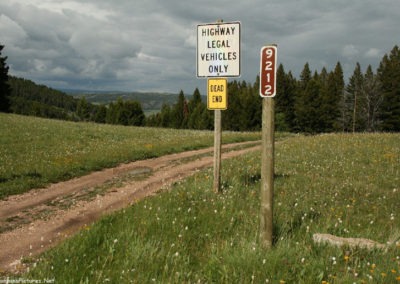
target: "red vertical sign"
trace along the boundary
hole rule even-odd
[[[276,75],[277,47],[272,45],[273,46],[265,46],[261,48],[260,79],[260,97],[274,97],[276,94]]]

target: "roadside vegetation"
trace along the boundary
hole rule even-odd
[[[0,199],[13,194],[19,194],[34,188],[42,187],[50,183],[69,179],[100,169],[115,166],[122,163],[188,150],[201,148],[213,145],[213,131],[180,130],[139,127],[132,127],[87,123],[77,123],[0,113]],[[260,133],[246,133],[224,132],[223,137],[223,143],[237,142],[260,139]]]
[[[400,282],[400,217],[399,213],[400,193],[400,134],[330,134],[315,136],[300,136],[288,138],[276,144],[276,157],[274,215],[274,247],[269,250],[262,249],[258,240],[260,169],[260,153],[253,153],[223,162],[222,169],[223,194],[215,194],[212,189],[212,169],[205,170],[164,190],[156,196],[143,200],[84,229],[74,237],[36,259],[25,259],[33,269],[23,277],[30,279],[55,279],[57,283],[395,283]],[[314,244],[311,237],[315,233],[329,233],[337,236],[366,238],[382,243],[393,241],[385,250],[370,250],[346,247],[340,248]]]

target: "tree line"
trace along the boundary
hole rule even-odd
[[[277,70],[277,94],[275,100],[275,117],[276,129],[282,131],[313,133],[346,132],[370,132],[379,131],[396,132],[400,131],[400,49],[396,45],[389,54],[384,55],[375,73],[370,64],[364,72],[358,62],[347,84],[344,80],[343,69],[339,61],[333,70],[329,71],[324,67],[321,71],[311,71],[308,63],[305,64],[299,79],[295,78],[291,72],[286,72],[281,63]],[[241,131],[259,130],[261,126],[261,99],[259,95],[259,76],[253,84],[235,81],[228,83],[228,109],[222,112],[222,126],[224,130]],[[199,91],[196,89],[191,99],[186,101],[182,90],[176,104],[172,106],[164,105],[160,113],[151,116],[146,120],[147,126],[153,126],[196,129],[213,129],[213,114],[206,109],[205,103],[201,101]]]
[[[175,104],[171,106],[164,103],[160,112],[149,116],[146,120],[146,126],[185,129],[212,130],[214,126],[214,122],[213,111],[208,110],[206,104],[203,100],[199,90],[196,88],[191,98],[187,100],[182,90],[180,93]],[[255,131],[260,129],[261,125],[261,98],[258,94],[258,83],[250,84],[244,81],[241,82],[235,81],[228,83],[227,89],[228,97],[228,108],[222,112],[222,126],[223,130],[240,131]]]
[[[389,54],[384,55],[375,74],[370,64],[364,72],[358,62],[354,70],[347,84],[345,84],[341,65],[339,61],[333,71],[329,72],[324,68],[319,72],[311,72],[308,63],[304,67],[298,80],[294,79],[290,72],[286,74],[280,65],[277,75],[277,83],[278,93],[282,98],[276,101],[278,111],[283,117],[289,131],[314,132],[358,132],[389,131],[396,132],[400,131],[400,50],[396,45]]]
[[[287,72],[281,63],[277,70],[277,94],[275,100],[275,114],[276,130],[312,133],[345,132],[400,131],[400,49],[396,46],[383,57],[375,73],[369,65],[364,72],[358,62],[353,73],[345,85],[342,67],[339,61],[333,70],[329,71],[325,68],[319,71],[311,71],[308,63],[305,64],[298,80],[291,72]],[[7,57],[2,57],[1,52],[4,46],[0,46],[0,111],[21,114],[68,120],[127,125],[176,128],[181,129],[213,129],[213,111],[209,111],[197,88],[188,100],[181,90],[174,105],[164,104],[159,112],[145,117],[141,104],[136,101],[125,101],[120,98],[115,102],[97,105],[87,102],[84,97],[78,99],[61,92],[24,79],[8,76]],[[228,109],[222,112],[222,126],[224,130],[241,131],[258,131],[261,127],[261,98],[259,94],[259,76],[254,83],[234,80],[228,83]]]

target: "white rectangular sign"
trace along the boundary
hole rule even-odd
[[[229,23],[202,24],[197,26],[197,77],[240,77],[241,73],[240,46],[240,22],[233,22]]]

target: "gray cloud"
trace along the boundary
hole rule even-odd
[[[154,0],[140,1],[118,0],[114,1],[98,0],[79,1],[49,0],[3,0],[0,4],[0,43],[5,45],[4,53],[8,58],[10,73],[55,87],[66,88],[85,88],[115,90],[132,90],[177,92],[181,89],[190,94],[197,86],[204,92],[206,81],[197,79],[195,74],[196,24],[210,23],[220,19],[227,21],[242,21],[242,80],[254,81],[259,69],[259,49],[267,43],[278,43],[278,61],[284,64],[286,71],[291,70],[297,76],[308,61],[312,69],[320,70],[324,66],[329,70],[334,68],[336,62],[341,61],[346,76],[351,75],[358,60],[364,69],[370,64],[376,68],[381,58],[398,42],[399,34],[398,28],[400,15],[397,0],[357,0],[353,1],[275,0],[270,1],[254,0],[234,2],[226,0],[221,1],[199,0],[182,2],[174,0],[168,1]]]

